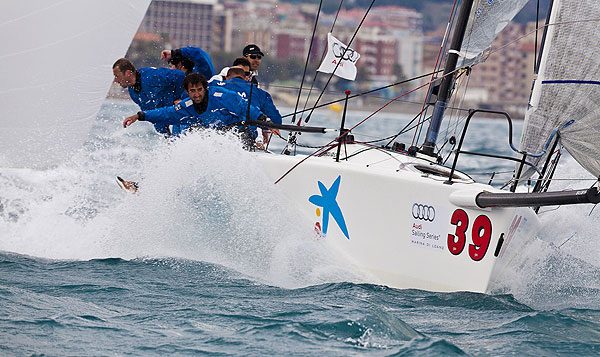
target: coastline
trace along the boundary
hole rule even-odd
[[[382,96],[372,95],[368,95],[350,100],[348,104],[348,110],[368,112],[372,113],[380,109],[386,113],[398,113],[408,115],[417,115],[421,110],[423,106],[423,99],[414,96],[408,99],[401,98],[393,102],[386,105],[392,98],[386,98]],[[507,112],[513,120],[523,120],[526,109],[526,103],[515,103],[506,102],[502,103],[466,103],[461,109],[457,108],[449,107],[448,110],[460,111],[466,117],[469,109],[481,109]],[[297,92],[289,89],[285,89],[273,85],[264,87],[264,89],[271,94],[275,105],[279,108],[295,108],[297,99]],[[316,110],[328,110],[341,111],[344,104],[343,93],[338,96],[330,94],[326,94],[320,99],[319,103],[323,104],[339,100],[338,106],[326,105]],[[130,98],[127,91],[114,84],[110,87],[106,99],[129,100]],[[476,117],[504,119],[504,116],[480,113]],[[309,99],[310,107],[308,104],[305,108],[311,108],[319,93],[315,90]],[[300,97],[298,108],[304,108],[307,96],[304,95]]]

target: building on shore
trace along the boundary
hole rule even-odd
[[[474,66],[469,78],[469,92],[479,93],[477,97],[465,97],[465,101],[476,104],[487,108],[507,111],[522,118],[526,109],[531,91],[534,74],[534,60],[538,47],[535,43],[535,23],[522,24],[510,22],[492,43],[491,48],[491,53],[484,62]],[[538,41],[541,41],[541,36],[538,36]]]
[[[153,0],[148,9],[138,31],[143,32],[156,33],[161,35],[167,39],[174,48],[189,46],[198,46],[208,51],[212,50],[213,40],[214,10],[217,0]]]
[[[174,48],[186,46],[199,46],[207,51],[240,53],[243,47],[250,43],[257,43],[268,57],[283,60],[295,60],[304,62],[310,49],[310,60],[314,68],[320,62],[327,46],[327,33],[333,28],[333,35],[348,45],[364,15],[364,9],[341,10],[338,14],[320,14],[314,40],[311,47],[311,36],[318,9],[317,4],[295,4],[269,0],[240,1],[234,0],[153,0],[139,29],[141,40],[143,33],[159,34],[165,43]],[[414,10],[398,6],[374,6],[350,46],[362,55],[357,65],[363,76],[362,88],[382,86],[404,79],[409,79],[433,71],[439,60],[440,45],[445,32],[445,25],[430,33],[423,34],[423,15]],[[526,24],[510,23],[491,44],[492,54],[483,62],[473,67],[468,80],[469,90],[464,97],[465,106],[499,109],[526,107],[531,87],[536,46],[535,42],[534,23]],[[416,87],[429,80],[425,78],[418,81],[408,83],[402,88],[390,89],[392,95]],[[423,97],[427,92],[423,89],[411,95],[412,99]]]

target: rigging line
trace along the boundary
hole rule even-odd
[[[398,136],[407,132],[417,127],[419,125],[418,124],[406,129],[406,127],[416,120],[421,113],[418,113],[401,131],[394,135],[393,134],[394,139]],[[449,109],[453,109],[457,111],[464,111],[468,112],[471,110],[458,107],[446,107]],[[461,120],[460,118],[458,123],[457,124],[457,128],[466,118],[466,116],[463,116]],[[422,123],[424,123],[430,120],[432,118],[427,118],[422,121]],[[425,111],[428,109],[426,108],[423,110]],[[391,142],[391,140],[388,144],[388,146]]]
[[[405,132],[408,132],[412,130],[413,129],[417,128],[419,124],[417,124],[413,126],[406,129]],[[424,123],[431,120],[431,117],[425,119],[420,123]]]
[[[468,20],[466,27],[470,22],[470,28],[468,31],[468,35],[465,33],[466,41],[463,40],[460,49],[468,52],[471,43],[472,35],[474,30],[475,22],[471,20],[477,15],[475,13],[471,13]],[[470,74],[467,72],[461,71],[458,72],[454,81],[455,84],[451,90],[451,95],[457,93],[455,94],[452,102],[456,104],[458,100],[458,92],[462,85],[462,81],[460,78],[463,74],[467,73],[467,77]],[[422,126],[418,131],[417,142],[419,141],[422,130]],[[463,93],[463,100],[466,93],[466,86]],[[451,110],[449,114],[452,116],[454,111],[455,110]],[[450,126],[452,119],[448,123],[448,129]],[[462,103],[463,101],[461,100],[457,103]],[[448,132],[446,132],[446,140],[447,138]],[[458,128],[458,122],[456,126]],[[441,147],[440,149],[437,151],[441,151]],[[468,79],[467,82],[468,85]],[[449,100],[446,101],[449,102]]]
[[[319,72],[315,70],[315,72],[308,95],[307,96],[303,109],[306,109],[308,102],[316,81],[317,76]],[[330,33],[333,33],[334,28],[340,11],[344,0],[340,0],[340,3],[337,11],[331,28]],[[322,63],[324,59],[328,49],[328,46],[324,46],[323,52],[320,60],[319,63]]]
[[[343,58],[346,53],[347,52],[356,36],[374,3],[376,0],[372,0],[369,6],[351,38],[343,52],[340,58],[344,59]],[[323,90],[328,86],[336,71],[342,61],[338,60],[336,65],[334,69],[330,75],[325,85]],[[305,120],[306,124],[310,118],[323,94],[322,90],[314,104],[315,105],[310,112]]]
[[[374,143],[382,141],[387,140],[395,136],[396,135],[392,135],[388,137],[387,137],[374,140],[372,140],[361,142],[366,144],[370,143]],[[365,136],[364,134],[363,136]]]
[[[438,53],[434,67],[434,71],[431,78],[430,83],[434,82],[435,77],[435,73],[440,71],[442,54],[446,47],[450,34],[450,30],[453,22],[456,6],[458,0],[455,0],[449,17],[444,36],[443,36]],[[428,95],[425,96],[423,103],[422,109],[420,114],[419,123],[424,115],[422,114],[426,111],[427,103],[429,98],[432,94],[432,84],[428,88]],[[416,130],[411,145],[412,147],[415,141],[416,135]]]
[[[533,33],[539,29],[535,29],[530,31],[523,35],[511,41],[496,49],[490,51],[488,57],[497,52],[500,51],[509,46],[520,41]],[[570,24],[589,22],[600,21],[600,18],[594,18],[592,19],[588,19],[568,21],[558,22],[546,24],[541,28],[544,28],[550,26],[554,26]],[[595,84],[594,82],[589,84]],[[417,133],[415,132],[415,138]],[[480,63],[474,64],[476,65]],[[414,138],[413,143],[414,145]]]
[[[266,88],[270,88],[272,87],[277,88],[281,88],[299,90],[299,87],[290,86],[276,85],[271,84]],[[389,97],[382,96],[376,95],[371,95],[370,93],[366,92],[362,95],[364,95],[371,98],[389,99]],[[420,104],[420,102],[408,100],[398,100],[399,102],[416,104]],[[337,90],[327,90],[326,93],[334,93],[336,94],[340,92]],[[375,89],[369,91],[377,91],[385,88],[377,88]],[[309,89],[304,88],[303,91],[308,91]],[[458,110],[469,110],[467,109],[462,109],[458,108]],[[346,99],[344,98],[340,100],[338,101],[342,101]],[[297,113],[301,113],[306,110],[304,110]],[[361,94],[356,94],[359,95]]]
[[[397,136],[401,135],[419,127],[422,124],[431,120],[431,116],[416,124],[412,126],[410,126],[421,114],[422,113],[418,113],[408,124],[406,124],[404,128],[394,136],[394,138],[388,142],[387,146],[394,140],[395,140]],[[426,107],[425,110],[427,109]]]
[[[295,110],[294,109],[295,113],[297,111],[303,85],[306,74],[307,68],[309,61],[312,48],[314,41],[315,33],[317,28],[320,11],[322,6],[323,0],[320,0],[319,6],[315,20],[313,31],[310,44],[309,43],[309,47],[305,64],[304,71],[301,82],[300,89],[296,103]],[[294,123],[296,118],[295,114],[292,119],[292,123]]]
[[[403,130],[396,134],[395,135],[380,139],[381,140],[372,140],[367,142],[367,143],[371,143],[385,140],[390,139],[387,144],[381,146],[388,148],[389,148],[390,145],[397,137],[398,136],[408,132],[415,128],[416,128],[417,125],[411,126],[413,127],[408,127],[409,123]],[[426,122],[430,120],[430,118],[426,118],[422,123]],[[416,118],[416,117],[410,122],[412,123]]]
[[[507,47],[522,40],[538,30],[539,29],[535,29],[530,31],[523,35],[497,48],[490,51],[488,57],[497,52],[502,50]],[[591,18],[593,19],[588,19],[568,21],[559,22],[551,23],[546,24],[539,28],[544,28],[550,26],[554,26],[570,24],[578,23],[591,22],[600,21],[600,18]],[[481,63],[476,63],[475,66]],[[434,83],[431,80],[430,83]],[[588,83],[591,84],[596,84],[594,83]],[[456,72],[456,70],[453,72],[452,73]],[[413,143],[414,145],[414,138]],[[416,131],[415,134],[416,137]],[[440,71],[435,71],[438,72]]]
[[[540,178],[537,180],[544,181],[597,181],[597,179],[595,178],[588,178],[590,179],[582,178]]]
[[[555,211],[561,208],[561,206],[560,205],[556,207],[551,209],[544,210],[539,212],[538,215],[539,215],[549,212]]]
[[[534,57],[534,63],[533,68],[535,73],[535,70],[537,62],[538,42],[539,22],[539,14],[540,4],[540,0],[537,0],[536,15],[536,24],[535,39],[534,46],[535,44]]]
[[[372,117],[377,113],[393,102],[397,99],[403,96],[407,95],[428,85],[431,82],[428,82],[391,100],[383,106],[349,129],[340,134],[339,136],[329,142],[326,146],[331,144],[336,141],[350,132],[355,128],[363,123]],[[275,182],[276,185],[279,182],[298,166],[308,159],[321,151],[324,148],[320,148],[322,149],[317,150],[304,158],[287,171],[279,178]],[[456,71],[452,71],[446,75],[451,75]]]
[[[364,92],[355,94],[348,97],[348,99],[352,99],[364,95],[394,86],[417,80],[431,75],[433,73],[441,72],[444,70],[440,70],[435,72],[429,73],[423,75],[398,82]],[[287,114],[281,117],[284,118],[290,116],[310,110],[315,110],[313,109],[320,108],[332,104],[344,101],[346,99],[344,98],[332,101],[323,104],[317,105],[310,109],[303,110],[293,113]],[[402,96],[396,98],[392,100],[395,101]],[[428,84],[432,82],[428,82]]]
[[[371,139],[378,139],[374,141],[377,141],[386,140],[394,136],[395,135],[391,135],[385,138],[381,138],[380,136],[369,135],[364,133],[360,131],[356,131],[352,133],[354,134],[352,135],[359,136],[362,138]],[[355,140],[356,143],[359,140]]]
[[[463,96],[458,105],[460,108],[465,101],[466,94],[470,80],[470,76],[469,73],[466,73],[467,80],[465,86],[464,84]],[[456,114],[457,118],[457,119],[454,126],[454,134],[452,135],[456,136],[459,128],[460,124],[466,120],[466,115],[461,118],[459,114]],[[452,109],[452,112],[456,113],[459,110],[456,110]]]
[[[541,27],[528,32],[525,34],[497,48],[490,51],[488,57],[497,52],[500,51],[509,46],[520,41],[526,37],[537,31],[542,28],[550,26],[554,26],[571,24],[589,22],[600,21],[600,18],[591,18],[593,19],[588,19],[568,21],[549,23]],[[415,130],[415,139],[418,132]],[[597,84],[595,83],[587,83],[590,84]],[[413,146],[414,144],[414,137],[413,139]],[[473,64],[478,65],[479,63]]]
[[[560,248],[566,243],[574,237],[577,233],[578,232],[576,232],[572,234],[568,239],[558,246],[558,248]]]
[[[600,85],[600,81],[577,80],[576,80],[544,80],[540,83],[545,84],[587,84]]]
[[[418,119],[425,109],[422,109],[422,111],[416,114],[415,117],[411,120],[396,134],[391,137],[391,140],[384,146],[389,146],[397,137],[408,131],[407,129],[414,121]]]
[[[448,136],[451,131],[450,127],[456,120],[452,120],[453,117],[454,119],[454,111],[450,109],[449,114],[449,120],[446,120],[447,124],[447,126],[445,132],[443,136],[446,140],[448,140]],[[455,84],[456,88],[460,88],[461,85],[458,78],[457,78],[455,82]],[[453,105],[455,105],[457,101],[457,96],[453,96],[452,101]],[[438,151],[438,152],[441,151],[441,147]]]
[[[360,142],[356,142],[362,144],[368,147],[366,149],[358,151],[346,156],[344,159],[347,159],[356,156],[364,152],[372,150],[376,150],[388,155],[389,157],[385,159],[367,164],[367,166],[374,165],[392,159],[398,162],[401,162],[393,155],[387,150],[384,149],[378,146],[366,143]]]
[[[359,96],[365,96],[370,98],[374,98],[386,100],[390,99],[389,97],[377,95],[371,95],[371,93],[394,86],[398,85],[403,84],[408,81],[419,79],[423,77],[429,76],[430,73],[414,78],[412,78],[399,82],[387,85],[383,87],[377,88],[361,93],[356,94],[348,98],[353,98]],[[271,84],[266,87],[270,93],[270,87],[279,88],[299,90],[300,87]],[[402,100],[398,99],[395,101],[410,104],[420,104],[420,102],[408,100]],[[469,109],[449,106],[448,105],[447,109],[453,109],[459,111],[469,111]],[[333,102],[329,102],[325,104],[320,105],[318,108],[331,104],[346,100],[343,98]],[[328,90],[327,93],[339,93],[339,91],[335,90]],[[239,83],[242,85],[250,86],[250,83]],[[293,112],[284,116],[285,117],[293,115]],[[301,110],[296,113],[301,113],[307,110]],[[303,88],[302,91],[307,91],[310,89]]]
[[[298,143],[296,143],[294,144],[300,147],[314,149],[319,149],[323,147],[321,146],[314,146]],[[277,137],[283,141],[287,142],[289,140],[280,135],[276,135],[276,137]]]
[[[466,71],[462,71],[459,67],[458,72],[458,74],[455,81],[456,85],[456,88],[459,88],[461,86],[460,82],[461,78],[465,72]],[[423,126],[418,125],[414,127],[418,127],[418,130],[417,141],[417,143],[420,138],[420,136],[422,132]],[[451,106],[446,108],[451,109],[453,110],[451,111],[458,111],[461,109],[455,109],[459,107]],[[452,100],[455,104],[458,99],[457,100],[457,96],[455,96]],[[446,140],[449,130],[449,129],[447,129],[448,130],[444,133]],[[449,128],[450,125],[453,120],[448,120],[448,128]],[[421,123],[423,123],[426,121],[431,119],[432,118],[428,118]],[[460,122],[460,117],[458,117],[457,121]],[[457,122],[457,126],[458,128],[458,124]],[[466,118],[466,115],[465,117],[462,118]],[[452,115],[449,116],[452,117]]]
[[[558,22],[546,24],[540,28],[543,28],[551,26],[555,26],[571,24],[590,22],[595,22],[600,21],[600,18],[594,18],[592,19],[588,19],[568,21]],[[499,51],[515,43],[521,41],[521,40],[537,31],[537,29],[533,29],[535,30],[530,31],[523,35],[515,39],[496,49],[491,50],[489,55]]]
[[[453,135],[456,136],[461,119],[460,116],[456,115],[457,118],[454,124],[455,124],[453,128]],[[461,103],[464,99],[465,94],[466,96],[466,89],[468,86],[467,84],[465,87],[465,91],[463,91],[463,97],[461,101]],[[446,137],[446,139],[450,131],[450,122],[447,128]],[[454,115],[455,111],[453,110],[451,110],[451,115]],[[457,96],[455,96],[455,99],[457,99]]]
[[[433,81],[429,81],[391,100],[361,121],[332,140],[327,144],[309,155],[294,165],[273,183],[276,184],[279,182],[298,166],[311,157],[315,155],[319,155],[332,148],[331,144],[347,134],[354,129],[369,119],[389,105],[398,99],[431,84]],[[458,68],[445,74],[439,78],[444,78],[448,76],[454,75],[461,68]],[[320,152],[321,150],[325,151]],[[328,150],[324,150],[325,148]]]
[[[485,172],[471,172],[468,174],[473,175],[483,175],[487,176],[493,174],[499,175],[508,174],[512,174],[515,172],[511,170],[512,171],[503,171]]]
[[[462,103],[466,94],[466,85],[464,90],[462,91],[463,99],[459,100],[458,91],[463,89],[462,81],[464,81],[463,75],[467,72],[464,71],[460,72],[455,81],[455,89],[452,91],[457,92],[457,95],[454,95],[452,99],[453,106],[451,107],[456,107],[456,103]],[[450,118],[458,118],[455,120],[447,120],[447,127],[444,132],[440,132],[447,141],[448,137],[451,131],[450,126],[455,122],[457,122],[461,119],[458,115],[455,115],[455,109],[450,109],[449,114]],[[458,126],[458,123],[454,128],[455,134]],[[417,139],[417,141],[420,137],[420,132]],[[438,152],[443,149],[441,147]]]

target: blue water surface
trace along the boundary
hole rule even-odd
[[[536,309],[519,302],[511,295],[493,295],[469,293],[436,293],[414,290],[398,290],[375,285],[347,283],[330,283],[294,289],[287,289],[256,283],[225,267],[201,262],[176,259],[136,259],[128,261],[116,258],[84,261],[54,261],[4,253],[0,257],[3,274],[0,280],[0,297],[3,308],[0,314],[0,343],[4,355],[161,355],[168,354],[265,355],[507,355],[555,355],[563,354],[594,355],[599,353],[600,310],[572,308],[549,310]]]

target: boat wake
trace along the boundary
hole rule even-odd
[[[49,259],[86,260],[101,258],[181,258],[217,264],[230,268],[258,282],[285,287],[298,287],[330,282],[352,282],[369,281],[334,254],[324,240],[315,237],[311,224],[290,205],[233,136],[210,133],[195,133],[168,145],[144,126],[129,130],[112,131],[119,124],[99,122],[93,130],[94,136],[73,159],[59,167],[46,170],[4,169],[0,171],[0,250]],[[547,306],[563,303],[573,304],[573,299],[564,299],[565,294],[574,298],[581,305],[595,304],[600,286],[599,269],[596,260],[600,252],[600,242],[589,239],[596,236],[600,212],[587,205],[558,210],[545,209],[541,215],[543,229],[535,240],[506,251],[510,258],[494,272],[490,293],[510,293],[522,302]],[[116,175],[140,182],[141,191],[136,195],[122,191],[115,182]],[[581,171],[573,160],[564,160],[559,170],[570,174]],[[570,188],[559,180],[555,189]],[[120,117],[110,113],[108,117]]]
[[[284,287],[296,287],[336,281],[356,281],[357,274],[344,268],[329,251],[325,242],[314,235],[311,224],[283,199],[276,186],[266,179],[251,156],[244,152],[235,136],[212,133],[195,133],[167,145],[156,139],[151,150],[121,150],[108,144],[100,150],[88,150],[61,167],[44,171],[16,170],[3,171],[0,175],[0,229],[1,233],[0,250],[44,258],[83,260],[102,258],[176,257],[218,264],[231,268],[258,281]],[[140,191],[137,195],[122,191],[114,181],[117,174],[140,182]],[[126,135],[140,135],[134,132]]]
[[[595,238],[600,227],[600,211],[593,205],[575,205],[561,208],[553,207],[544,207],[540,209],[541,228],[535,240],[528,242],[521,242],[507,251],[508,259],[495,270],[491,289],[492,293],[511,293],[522,302],[533,306],[545,308],[577,307],[582,308],[599,308],[600,286],[600,243]],[[581,188],[581,182],[593,183],[593,181],[578,181],[590,179],[590,175],[586,172],[570,157],[564,157],[555,177],[577,179],[554,182],[550,188],[554,191]]]

